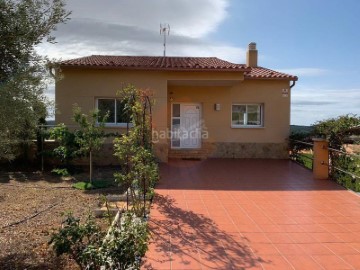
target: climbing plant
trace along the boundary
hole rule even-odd
[[[126,133],[114,139],[114,147],[115,151],[114,155],[118,158],[121,170],[114,175],[117,181],[126,187],[130,192],[133,210],[137,216],[146,215],[145,203],[146,195],[151,196],[155,184],[159,177],[158,170],[158,166],[152,151],[152,107],[153,103],[150,91],[138,89],[132,85],[128,85],[118,92],[119,97],[125,105],[124,108],[125,112],[129,117],[131,126]]]

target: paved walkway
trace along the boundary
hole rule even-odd
[[[161,165],[161,180],[157,187],[149,223],[152,234],[152,239],[147,252],[143,269],[215,269],[219,270],[228,269],[360,269],[360,197],[342,188],[332,181],[313,180],[311,172],[289,161],[266,160],[209,159],[205,161],[195,161],[173,160],[166,164]]]

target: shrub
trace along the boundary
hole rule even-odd
[[[314,125],[315,129],[315,134],[319,137],[323,137],[329,139],[329,147],[339,151],[346,152],[344,145],[349,136],[354,135],[358,135],[360,123],[360,117],[349,114],[348,115],[340,116],[336,118],[333,118],[318,122]],[[331,177],[347,188],[357,191],[360,191],[360,158],[340,153],[340,152],[330,150],[331,170]]]
[[[135,218],[133,214],[129,212],[123,215],[119,226],[115,226],[110,229],[109,234],[105,237],[105,233],[101,231],[99,226],[95,223],[93,217],[89,216],[83,224],[70,213],[68,213],[62,227],[58,232],[53,234],[49,243],[53,248],[57,255],[66,254],[70,255],[82,269],[99,269],[104,266],[107,269],[117,269],[121,270],[130,269],[140,269],[141,257],[143,257],[147,249],[147,243],[149,236],[147,227],[147,223],[138,218]]]

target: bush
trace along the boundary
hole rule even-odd
[[[329,147],[346,153],[344,146],[349,136],[354,135],[359,135],[357,134],[360,124],[360,117],[353,115],[346,115],[333,118],[318,122],[314,125],[315,129],[315,134],[319,137],[323,137],[329,140]],[[345,187],[356,191],[360,191],[360,158],[340,153],[337,151],[330,150],[331,170],[331,177]]]
[[[93,216],[88,216],[82,225],[79,219],[74,217],[71,213],[68,213],[62,227],[58,232],[53,234],[49,243],[53,248],[57,255],[68,254],[73,258],[82,269],[99,269],[103,266],[106,269],[117,269],[121,270],[130,269],[140,269],[141,257],[143,257],[147,249],[147,243],[149,236],[146,222],[134,217],[133,213],[125,213],[121,219],[121,223],[119,227],[113,227],[110,231],[105,240],[105,233],[101,231],[99,226],[95,224]]]

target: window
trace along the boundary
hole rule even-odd
[[[173,148],[180,148],[180,108],[180,104],[172,104],[172,125],[171,140],[171,144]]]
[[[232,127],[261,127],[263,126],[262,113],[262,107],[264,107],[260,104],[233,104],[232,107]]]
[[[100,98],[98,99],[97,100],[97,108],[99,111],[99,118],[100,118],[104,117],[108,112],[108,117],[106,121],[107,126],[108,125],[114,125],[123,126],[131,121],[128,115],[125,111],[125,105],[121,100],[112,98]]]

